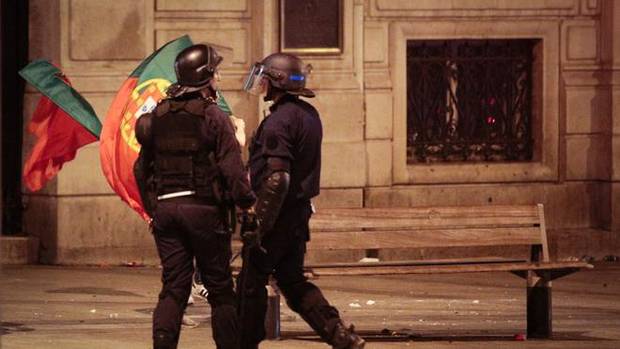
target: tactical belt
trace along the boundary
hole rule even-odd
[[[157,200],[159,201],[168,199],[186,196],[190,196],[195,194],[197,192],[189,190],[187,191],[182,191],[171,193],[161,195],[157,196]]]
[[[213,198],[209,197],[196,196],[194,193],[193,195],[177,196],[168,198],[163,200],[159,200],[160,203],[186,204],[191,205],[203,205],[212,206],[216,207],[222,205],[218,201]]]

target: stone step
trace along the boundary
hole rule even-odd
[[[11,265],[20,264],[33,264],[38,262],[38,256],[39,242],[38,238],[23,236],[0,236],[0,264],[13,264]]]

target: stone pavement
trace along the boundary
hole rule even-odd
[[[340,310],[347,321],[355,323],[361,332],[377,334],[384,329],[409,334],[409,338],[383,338],[379,341],[370,339],[367,348],[546,348],[577,349],[620,348],[620,264],[600,264],[592,271],[581,272],[554,282],[554,339],[518,341],[513,337],[525,331],[525,282],[508,273],[441,275],[421,275],[390,277],[328,277],[315,280],[327,296]],[[3,266],[1,272],[0,296],[1,306],[0,349],[56,348],[61,349],[127,349],[150,348],[151,313],[158,293],[160,271],[155,268],[110,267],[106,268],[31,266]],[[195,328],[183,328],[179,349],[215,348],[211,338],[208,304],[198,300],[187,312],[200,325]],[[287,339],[265,342],[260,348],[329,348],[312,337],[291,337],[296,332],[307,332],[308,327],[283,304],[282,329]]]

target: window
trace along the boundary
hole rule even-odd
[[[536,116],[532,98],[535,49],[541,40],[535,39],[496,39],[492,40],[407,40],[407,164],[415,164],[437,162],[526,162],[532,160],[534,151],[533,120]]]

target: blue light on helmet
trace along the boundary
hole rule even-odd
[[[294,81],[303,81],[305,80],[305,76],[303,75],[290,75],[289,78],[289,80]]]

